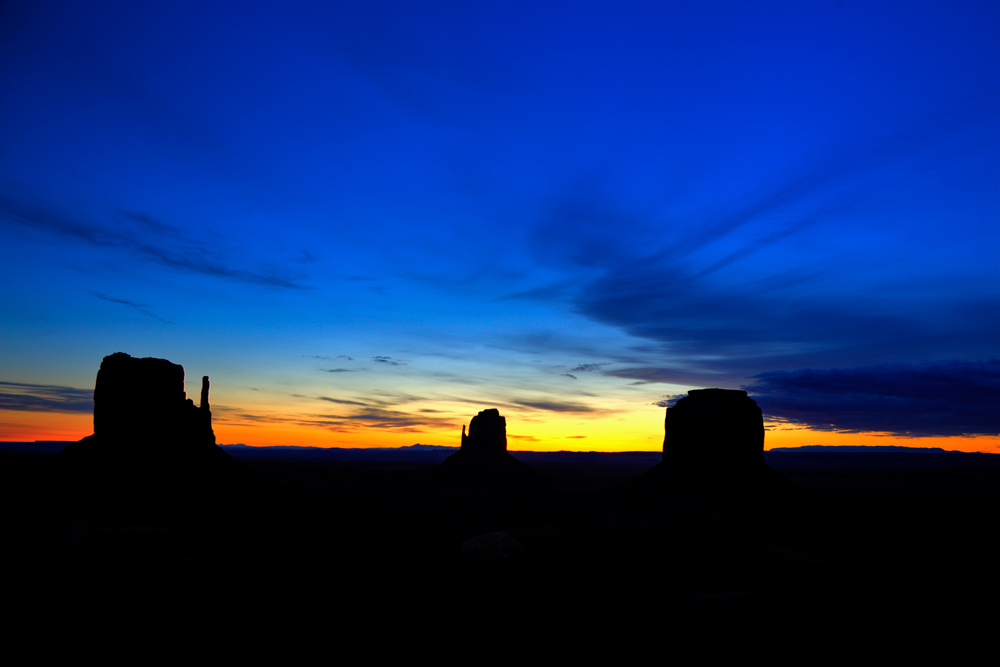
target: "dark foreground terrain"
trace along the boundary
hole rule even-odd
[[[540,475],[533,480],[443,478],[438,467],[449,452],[368,451],[282,452],[226,448],[245,470],[251,494],[158,505],[124,496],[97,505],[85,501],[85,485],[68,496],[54,487],[45,463],[51,455],[37,446],[0,450],[6,603],[27,613],[78,615],[89,610],[163,611],[246,618],[343,617],[374,624],[390,614],[447,625],[495,616],[537,622],[574,615],[595,624],[643,619],[664,628],[679,619],[775,623],[785,619],[814,624],[838,618],[875,624],[890,619],[956,618],[996,604],[1000,502],[1000,456],[950,453],[768,452],[766,461],[798,486],[791,492],[761,496],[691,491],[680,494],[643,488],[634,479],[659,461],[660,453],[514,453]]]

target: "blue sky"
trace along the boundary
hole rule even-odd
[[[90,388],[101,358],[116,351],[166,358],[212,378],[217,427],[252,441],[252,429],[288,427],[326,444],[362,443],[366,433],[393,434],[400,442],[440,439],[484,407],[498,407],[526,438],[589,438],[588,447],[656,446],[665,401],[693,387],[749,387],[770,418],[816,429],[935,436],[1000,433],[996,416],[1000,296],[1000,2],[409,3],[33,2],[0,3],[0,250],[6,279],[0,312],[0,427],[9,439],[60,415],[86,416],[76,392]],[[867,408],[886,400],[898,407],[881,422]],[[925,419],[928,404],[944,406],[941,419]],[[967,387],[960,402],[947,387]]]

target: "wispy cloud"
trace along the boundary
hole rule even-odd
[[[376,356],[371,358],[373,362],[374,361],[378,363],[394,366],[399,366],[406,365],[406,363],[398,360],[394,360],[390,357],[386,356]]]
[[[366,407],[366,409],[348,415],[314,415],[298,420],[300,424],[317,426],[340,432],[351,432],[369,429],[381,429],[405,432],[420,432],[430,429],[455,428],[454,420],[385,409]]]
[[[8,198],[0,198],[0,215],[17,224],[92,246],[119,250],[143,262],[151,262],[165,268],[272,288],[291,289],[306,289],[302,282],[303,274],[290,271],[274,263],[251,262],[237,258],[234,252],[221,246],[218,240],[211,242],[197,238],[180,228],[161,222],[141,213],[119,212],[111,224],[101,225],[67,217],[50,210]]]
[[[355,412],[344,414],[313,413],[309,414],[257,413],[246,411],[239,408],[213,405],[213,417],[221,423],[278,424],[286,424],[320,428],[337,432],[363,432],[370,429],[390,430],[419,433],[429,430],[460,429],[452,419],[385,409],[358,402],[337,400],[321,397],[321,399],[340,404],[358,406]]]
[[[93,390],[53,385],[42,385],[7,382],[0,382],[0,409],[11,410],[50,412],[91,413],[93,409]]]
[[[319,400],[344,405],[352,405],[375,409],[383,409],[425,401],[426,397],[402,393],[384,392],[371,392],[373,393],[361,396],[353,396],[349,398],[339,398],[320,395],[314,395],[290,394],[294,397],[310,401]]]
[[[368,404],[363,402],[332,398],[323,396],[318,396],[319,400],[322,400],[339,404],[354,405],[363,406],[367,406]]]
[[[377,391],[367,395],[363,398],[370,404],[385,407],[389,407],[415,403],[427,400],[424,396],[396,392],[382,391]]]
[[[610,362],[604,362],[602,363],[588,363],[579,365],[572,369],[571,368],[571,372],[589,372],[596,371],[605,366],[610,365]]]
[[[212,407],[214,423],[235,424],[245,424],[248,422],[252,424],[280,424],[293,423],[297,421],[280,415],[257,414],[243,411],[236,409],[225,412],[218,410],[214,404]]]
[[[544,411],[566,413],[589,413],[598,412],[598,410],[582,403],[567,401],[552,401],[511,401],[513,405]]]
[[[100,293],[92,292],[88,293],[99,299],[126,306],[144,315],[165,323],[170,323],[166,320],[161,318],[150,311],[148,304],[137,303],[130,300],[108,296]]]
[[[673,407],[677,401],[686,396],[688,394],[679,394],[677,395],[667,395],[651,404],[663,408]]]
[[[687,385],[691,388],[702,388],[713,386],[735,388],[746,376],[737,362],[730,361],[730,365],[736,366],[735,373],[720,373],[713,370],[713,364],[709,361],[700,361],[692,364],[688,367],[676,366],[654,367],[634,367],[605,372],[604,375],[626,379],[635,379],[627,386],[639,386],[658,383],[667,384]]]
[[[657,363],[677,361],[678,368],[650,380],[707,386],[720,373],[730,385],[763,370],[941,358],[982,358],[996,355],[995,331],[1000,327],[1000,305],[995,288],[996,272],[983,273],[981,255],[976,258],[974,279],[945,264],[917,263],[914,256],[932,257],[945,244],[969,241],[961,235],[974,232],[996,239],[980,222],[964,224],[942,242],[932,215],[914,222],[905,235],[892,222],[862,230],[857,221],[881,211],[883,193],[914,175],[922,161],[973,124],[982,135],[987,108],[995,115],[997,96],[992,92],[980,109],[950,118],[940,117],[880,138],[860,140],[812,157],[795,168],[741,190],[734,188],[710,207],[688,209],[681,215],[637,213],[627,199],[592,188],[553,194],[551,204],[541,209],[528,248],[553,271],[552,287],[534,286],[531,297],[571,302],[582,316],[657,344],[658,349],[634,366],[646,372]],[[627,369],[613,374],[646,381]],[[592,364],[583,364],[569,372],[582,372]],[[540,339],[534,347],[552,347]]]

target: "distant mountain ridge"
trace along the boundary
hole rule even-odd
[[[54,453],[62,451],[65,447],[77,441],[43,441],[21,442],[8,442],[0,441],[0,449],[11,451],[21,451],[50,452]]]
[[[770,453],[804,453],[808,452],[827,453],[906,453],[943,454],[968,453],[955,450],[948,450],[937,447],[932,448],[889,445],[881,446],[844,446],[813,445],[797,447],[778,447],[765,450],[765,454]],[[418,444],[397,447],[355,448],[344,448],[290,445],[252,446],[240,443],[218,445],[228,449],[296,452],[313,452],[329,450],[346,451],[406,451],[411,452],[456,451],[461,449],[457,446],[451,446]],[[0,450],[16,451],[59,452],[74,441],[0,441]],[[572,452],[560,450],[564,453],[598,454],[605,453],[591,450],[586,452]],[[627,453],[625,452],[606,452],[610,453]]]
[[[262,446],[251,446],[239,443],[219,445],[222,447],[227,447],[253,449],[287,450],[326,450],[330,449],[339,450],[352,450],[356,449],[365,450],[395,450],[418,451],[454,451],[460,449],[458,446],[449,446],[418,444],[396,447],[349,448],[284,445]]]
[[[916,447],[881,445],[848,446],[810,445],[812,446],[788,447],[782,447],[772,448],[765,451],[772,452],[813,452],[874,453],[885,453],[889,452],[910,453],[920,452],[931,453],[967,453],[956,450],[947,450],[937,447]]]

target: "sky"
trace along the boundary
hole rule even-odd
[[[506,417],[510,450],[656,450],[662,446],[664,409],[692,388],[746,389],[762,408],[768,428],[766,446],[896,444],[1000,453],[1000,1],[408,2],[5,0],[0,12],[0,440],[75,440],[92,432],[92,390],[101,359],[115,352],[168,359],[186,367],[188,395],[197,398],[202,374],[211,376],[214,429],[220,443],[353,447],[458,444],[461,426],[480,410],[496,407]]]

